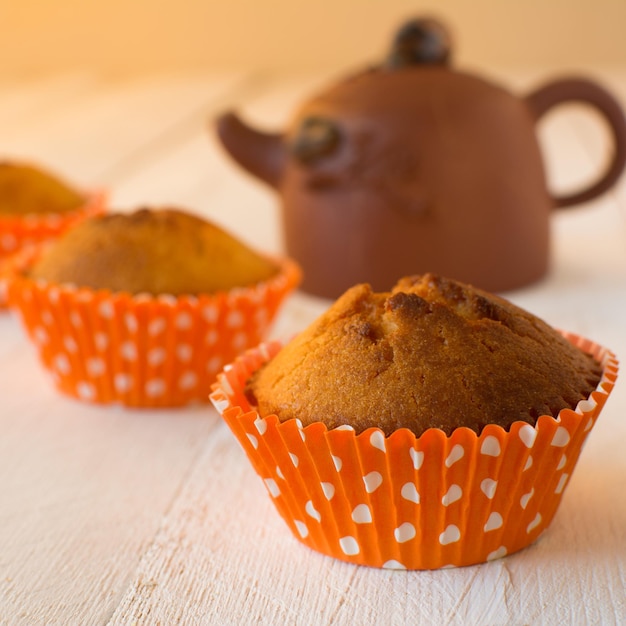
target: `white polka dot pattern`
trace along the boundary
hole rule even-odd
[[[489,478],[485,478],[480,484],[480,488],[487,498],[493,499],[497,486],[497,481]]]
[[[392,560],[385,562],[382,566],[382,568],[387,569],[401,570],[405,570],[407,569],[404,565],[399,562],[394,560]]]
[[[272,479],[265,479],[265,483],[268,490],[271,496],[275,498],[279,496],[280,494],[280,490],[276,482]]]
[[[300,540],[320,552],[356,563],[396,569],[426,569],[466,565],[504,557],[530,544],[547,528],[556,511],[587,433],[587,422],[595,420],[615,380],[618,365],[611,354],[597,346],[595,354],[602,358],[608,379],[594,392],[594,399],[579,412],[563,411],[557,419],[542,415],[535,427],[516,421],[508,432],[491,424],[478,436],[468,429],[458,429],[449,437],[433,428],[417,439],[403,428],[387,438],[376,428],[358,434],[352,429],[340,428],[328,431],[318,423],[305,428],[296,420],[281,424],[275,416],[260,418],[256,412],[249,411],[240,386],[250,373],[281,348],[274,341],[246,354],[221,374],[211,398],[261,474],[276,507]]]
[[[179,379],[178,383],[180,390],[189,390],[195,388],[198,382],[197,374],[193,371],[187,371],[182,374]]]
[[[234,295],[222,294],[185,297],[116,294],[31,281],[22,274],[9,285],[24,324],[37,347],[44,365],[54,373],[56,385],[64,392],[90,402],[119,403],[129,406],[178,406],[207,401],[219,369],[239,354],[262,340],[282,301],[299,281],[300,272],[293,262],[283,261],[281,273],[261,285],[236,290]],[[22,260],[26,269],[32,256]]]
[[[411,522],[405,522],[394,530],[394,536],[395,540],[399,543],[403,543],[411,540],[415,538],[416,534],[416,528]]]
[[[382,476],[379,472],[373,471],[362,477],[364,482],[367,493],[371,493],[375,491],[381,485],[383,481]]]
[[[115,375],[114,379],[114,383],[116,390],[120,393],[126,393],[132,389],[132,378],[128,374],[120,373]]]
[[[382,452],[386,452],[385,441],[384,434],[380,431],[374,431],[370,437],[370,442],[372,446],[382,451]]]
[[[439,536],[439,543],[444,546],[459,541],[461,537],[461,533],[459,528],[455,525],[451,524],[452,525],[447,526],[443,532]]]
[[[157,317],[149,322],[148,327],[148,331],[149,335],[154,336],[159,335],[165,331],[167,327],[167,323],[165,319],[161,317]]]
[[[503,519],[500,513],[496,512],[492,512],[489,517],[484,527],[484,531],[489,532],[501,528],[503,525]]]
[[[321,521],[321,516],[319,512],[315,508],[312,502],[313,501],[308,500],[305,506],[305,510],[308,515],[315,520],[319,522]]]
[[[305,523],[299,520],[295,520],[294,523],[300,536],[300,537],[305,538],[308,536],[309,532],[307,527]]]
[[[416,504],[420,504],[420,497],[419,493],[415,484],[411,482],[403,484],[401,491],[401,497]]]
[[[442,503],[445,507],[449,505],[460,500],[463,494],[461,487],[459,485],[453,484],[449,488],[445,494],[442,499]]]
[[[372,522],[372,516],[370,508],[367,504],[359,504],[353,509],[351,516],[353,521],[358,524],[367,524]]]
[[[97,357],[94,357],[87,359],[86,364],[87,371],[91,377],[95,378],[102,375],[106,371],[106,367],[105,363],[101,358]]]
[[[457,444],[452,449],[445,461],[445,466],[449,468],[453,465],[458,461],[463,458],[465,452],[462,446]]]
[[[520,505],[522,509],[526,509],[530,500],[534,494],[534,488],[531,488],[529,492],[524,494],[520,499]]]
[[[528,424],[521,427],[519,431],[519,436],[521,440],[527,448],[532,448],[536,437],[536,430]]]
[[[360,550],[359,545],[357,541],[354,537],[350,536],[346,536],[341,538],[339,542],[341,549],[345,555],[350,556],[354,555],[359,554]]]
[[[333,484],[328,482],[322,482],[321,485],[322,490],[326,499],[330,501],[333,497],[335,493],[335,488]]]
[[[497,438],[493,436],[487,436],[483,441],[481,445],[480,452],[484,455],[496,457],[500,455],[501,451],[500,444]]]
[[[413,464],[414,469],[419,470],[423,462],[424,457],[424,453],[422,451],[418,451],[413,448],[412,447],[409,451]]]
[[[65,354],[61,353],[56,355],[53,360],[53,366],[56,371],[57,372],[62,375],[66,375],[70,373],[71,369],[70,363],[68,358]]]

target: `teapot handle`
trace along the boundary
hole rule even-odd
[[[606,169],[597,180],[584,189],[573,193],[553,197],[554,206],[558,208],[570,206],[588,201],[598,196],[612,187],[621,174],[626,164],[626,118],[620,105],[610,93],[596,83],[587,79],[571,77],[556,80],[540,87],[526,96],[525,99],[536,121],[553,107],[568,102],[577,102],[590,105],[598,111],[608,124],[612,136],[614,151],[612,158]]]

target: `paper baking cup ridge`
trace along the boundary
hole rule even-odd
[[[74,210],[61,213],[48,213],[20,215],[0,215],[0,258],[11,255],[28,245],[37,244],[57,236],[71,226],[85,217],[101,213],[105,210],[106,200],[106,194],[101,191],[86,194],[85,201],[81,206]]]
[[[211,385],[219,371],[239,354],[265,338],[284,298],[298,285],[301,270],[290,259],[278,260],[280,270],[276,276],[252,286],[208,295],[180,296],[115,293],[31,280],[16,269],[9,281],[9,304],[20,312],[23,324],[36,347],[43,365],[52,373],[55,384],[62,392],[86,401],[101,403],[115,403],[135,407],[168,407],[208,401]],[[20,267],[27,266],[35,255],[34,251],[24,255]]]
[[[357,435],[349,426],[329,430],[320,421],[303,428],[298,419],[280,423],[275,414],[262,419],[249,405],[242,391],[249,375],[281,349],[279,342],[266,343],[240,357],[219,375],[210,398],[238,440],[266,488],[274,504],[296,538],[314,550],[352,563],[394,569],[428,569],[475,564],[516,552],[535,541],[549,525],[557,509],[584,442],[616,381],[618,366],[615,356],[608,350],[584,338],[564,332],[568,340],[594,356],[603,364],[603,375],[595,391],[574,410],[562,410],[557,417],[541,416],[534,427],[524,422],[515,422],[508,431],[496,425],[487,425],[479,435],[467,428],[458,428],[449,436],[439,429],[429,429],[419,437],[403,428],[386,437],[381,429],[371,428]]]
[[[31,214],[27,215],[0,215],[0,310],[7,307],[7,295],[8,283],[11,267],[11,257],[32,246],[36,246],[57,237],[63,232],[86,217],[103,213],[106,207],[106,194],[102,192],[94,192],[86,196],[85,203],[76,210],[63,213]]]

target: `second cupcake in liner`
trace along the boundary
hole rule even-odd
[[[283,300],[299,284],[300,270],[290,259],[269,259],[253,254],[273,268],[264,278],[245,282],[248,249],[240,254],[241,244],[212,225],[178,211],[145,211],[126,216],[112,214],[94,222],[96,230],[114,220],[119,221],[119,238],[132,237],[129,233],[147,228],[146,248],[158,248],[156,254],[167,257],[168,267],[147,267],[150,255],[122,256],[120,250],[133,244],[126,241],[115,251],[115,257],[97,261],[98,254],[81,256],[81,241],[55,265],[55,270],[67,260],[67,266],[81,275],[78,281],[39,278],[32,272],[45,251],[35,248],[17,256],[12,263],[9,281],[9,304],[18,311],[43,363],[62,392],[85,401],[120,404],[131,407],[168,407],[208,401],[211,384],[222,367],[243,351],[265,338]],[[155,228],[168,231],[183,251],[173,254],[162,241],[149,241]],[[140,289],[135,294],[119,288],[123,280],[132,285],[142,283],[144,272],[156,277],[150,285],[153,294]],[[215,268],[221,261],[210,256],[232,253],[230,279]],[[91,269],[114,287],[108,289],[89,286]],[[206,265],[197,269],[200,274],[218,271],[219,277],[188,276],[208,254]],[[204,227],[220,234],[216,250],[212,245],[213,233],[205,240]],[[201,282],[199,292],[188,294],[188,280]],[[188,242],[182,229],[196,231],[196,239]],[[183,293],[174,293],[168,280],[180,285]],[[220,283],[209,294],[201,290],[216,281]],[[222,281],[233,279],[238,286],[227,289]],[[112,233],[105,227],[102,241],[108,242]],[[83,276],[75,267],[89,264]],[[193,261],[194,269],[186,267],[188,255]],[[176,254],[184,255],[186,260],[177,262]],[[88,220],[83,229],[93,227]]]

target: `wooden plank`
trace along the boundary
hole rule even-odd
[[[58,395],[13,316],[4,313],[0,318],[0,468],[2,491],[0,498],[0,622],[13,624],[52,623],[104,623],[112,612],[130,576],[155,533],[216,420],[202,408],[166,411],[130,411],[112,407],[93,407]],[[57,162],[78,179],[87,179],[128,159],[136,165],[141,159],[135,155],[161,135],[164,147],[203,107],[209,108],[231,89],[236,90],[241,76],[168,77],[113,85],[103,84],[36,119],[24,114],[7,133],[4,145],[9,152],[36,154],[39,159]],[[42,84],[41,95],[45,102],[46,87]]]
[[[14,131],[17,125],[25,128],[43,118],[52,118],[75,100],[85,96],[89,91],[97,88],[97,79],[90,73],[72,72],[65,74],[46,75],[42,77],[25,79],[21,81],[0,82],[0,132],[4,134]]]
[[[232,435],[210,407],[179,411],[130,411],[85,405],[59,396],[39,366],[15,319],[0,315],[0,614],[7,624],[58,623],[162,624],[179,623],[235,624],[474,623],[626,623],[623,583],[626,578],[626,500],[620,497],[626,465],[621,443],[626,437],[626,391],[619,384],[592,433],[553,524],[535,546],[503,560],[468,568],[430,572],[393,572],[351,566],[314,553],[292,538]],[[198,76],[161,77],[89,89],[69,109],[24,129],[24,144],[48,148],[78,176],[110,181],[116,206],[130,207],[139,203],[179,202],[228,225],[235,233],[271,251],[281,251],[278,203],[274,193],[251,179],[229,162],[206,130],[207,119],[219,108],[236,103],[256,126],[281,128],[293,107],[325,77],[229,83],[218,88]],[[621,229],[626,200],[616,193],[580,211],[564,212],[553,219],[554,268],[544,282],[506,295],[554,324],[586,335],[626,355],[626,334],[621,313],[626,307],[626,250]],[[576,120],[556,125],[552,161],[564,169],[559,177],[577,177],[591,161]],[[273,333],[286,338],[306,325],[327,306],[327,302],[298,293],[287,303]],[[98,141],[87,142],[82,135],[89,130]],[[11,141],[19,145],[18,127]]]
[[[151,76],[114,83],[100,81],[97,89],[74,99],[52,115],[43,115],[26,123],[11,125],[3,129],[3,150],[5,154],[52,164],[73,180],[84,185],[100,187],[115,184],[115,179],[137,152],[148,148],[162,135],[167,143],[179,125],[185,125],[200,112],[212,110],[212,103],[219,104],[220,98],[231,90],[236,93],[245,80],[245,73],[208,74],[204,72],[166,76]]]
[[[268,496],[230,433],[221,427],[214,430],[202,454],[152,544],[147,550],[110,624],[148,623],[327,624],[375,624],[434,623],[467,624],[514,623],[579,623],[585,613],[589,623],[619,623],[626,615],[621,588],[614,581],[624,580],[626,557],[624,543],[616,543],[626,515],[626,504],[608,496],[618,492],[626,465],[617,450],[594,471],[598,461],[585,454],[553,525],[535,546],[503,560],[467,568],[426,572],[395,572],[352,566],[320,555],[297,543],[272,507]],[[585,600],[591,587],[599,594],[597,603]],[[608,488],[598,492],[598,479]]]
[[[130,411],[112,407],[95,407],[60,397],[26,348],[11,360],[11,389],[2,388],[0,455],[0,480],[2,484],[0,515],[0,622],[10,624],[58,623],[71,624],[103,623],[115,607],[118,598],[169,507],[216,421],[201,408],[175,411]],[[8,375],[5,360],[1,376],[6,382]]]

